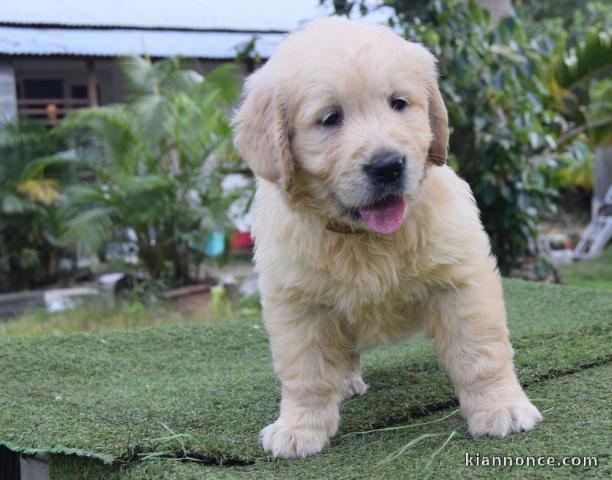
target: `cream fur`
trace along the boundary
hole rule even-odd
[[[289,36],[272,59],[247,81],[245,99],[235,117],[235,144],[258,176],[254,232],[265,324],[269,335],[275,370],[283,386],[279,420],[262,430],[263,448],[279,457],[305,456],[319,452],[337,431],[341,400],[366,391],[359,367],[359,354],[368,348],[398,342],[423,328],[437,343],[440,360],[450,374],[471,434],[501,436],[532,428],[542,417],[524,394],[514,372],[500,278],[469,187],[444,162],[448,133],[446,114],[436,83],[435,60],[424,47],[405,41],[387,29],[334,18],[317,21]],[[407,213],[399,231],[381,236],[343,213],[342,205],[358,205],[365,195],[362,165],[379,148],[398,148],[408,157]],[[346,117],[342,127],[330,134],[317,125],[318,114],[329,105],[342,105]],[[390,110],[387,98],[398,91],[410,98],[407,111]],[[331,219],[361,230],[356,234],[339,234],[325,229]]]

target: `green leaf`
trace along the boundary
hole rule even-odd
[[[50,167],[70,165],[74,163],[76,159],[70,156],[50,155],[32,161],[27,164],[22,172],[20,180],[21,182],[39,177]]]
[[[36,205],[31,202],[33,201],[21,197],[12,193],[7,192],[6,191],[2,197],[2,213],[10,215],[25,213],[36,209]]]
[[[111,208],[103,207],[88,209],[83,211],[67,222],[65,232],[61,239],[62,243],[79,247],[88,252],[97,252],[111,237],[113,226],[113,221],[112,216],[115,211]]]
[[[585,40],[560,63],[555,73],[557,82],[563,87],[567,89],[571,89],[592,79],[596,76],[609,70],[612,66],[612,40],[609,33],[596,29],[592,29],[587,34]]]

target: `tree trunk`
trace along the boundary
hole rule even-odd
[[[595,149],[593,161],[593,186],[592,209],[592,215],[595,216],[608,190],[612,185],[612,146],[600,146]]]
[[[493,21],[497,21],[503,17],[510,15],[512,10],[512,0],[476,0],[476,3],[481,7],[489,11],[493,20]]]

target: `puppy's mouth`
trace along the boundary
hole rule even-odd
[[[398,231],[404,219],[406,207],[406,201],[403,195],[391,195],[380,201],[360,207],[355,207],[351,209],[351,215],[354,220],[361,220],[374,231],[381,234],[389,234]]]

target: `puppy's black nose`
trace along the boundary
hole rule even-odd
[[[377,183],[391,183],[401,179],[405,166],[405,157],[396,152],[385,151],[375,154],[372,158],[371,162],[363,167],[365,172],[371,180]]]

